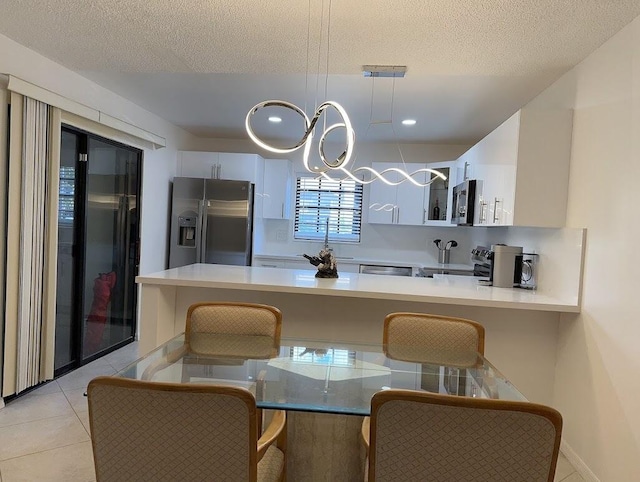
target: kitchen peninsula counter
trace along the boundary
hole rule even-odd
[[[497,288],[479,285],[477,278],[466,276],[444,276],[436,278],[402,277],[392,277],[353,273],[341,273],[338,279],[315,279],[315,270],[301,270],[204,264],[194,264],[135,278],[138,283],[144,285],[164,285],[186,287],[211,288],[303,294],[434,303],[561,312],[580,312],[577,299],[564,300],[529,290]]]
[[[260,303],[276,306],[283,313],[282,336],[292,338],[355,342],[379,342],[382,338],[383,322],[386,315],[393,312],[420,312],[473,319],[486,326],[486,356],[500,366],[529,399],[543,403],[551,402],[557,342],[556,338],[561,316],[579,312],[579,300],[556,298],[545,293],[480,286],[476,278],[465,276],[448,276],[429,278],[342,273],[338,279],[316,279],[315,270],[196,264],[136,277],[136,281],[141,285],[138,336],[141,353],[146,353],[185,330],[186,311],[192,303],[207,301],[226,301]]]

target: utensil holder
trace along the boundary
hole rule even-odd
[[[450,250],[448,249],[444,249],[444,248],[438,250],[438,263],[443,264],[449,264],[450,262]]]

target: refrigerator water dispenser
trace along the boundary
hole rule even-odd
[[[179,238],[178,243],[180,246],[191,247],[195,247],[196,233],[196,227],[197,217],[195,213],[184,213],[178,216],[179,232]]]

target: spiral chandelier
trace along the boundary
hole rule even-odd
[[[355,142],[355,133],[346,110],[337,102],[329,100],[322,103],[316,108],[310,120],[302,108],[290,102],[282,100],[267,100],[257,104],[248,111],[245,120],[245,128],[250,139],[261,148],[274,153],[286,154],[303,148],[303,163],[306,170],[329,180],[340,181],[349,179],[361,184],[369,184],[377,180],[389,185],[397,185],[406,182],[422,188],[439,178],[446,180],[446,176],[438,170],[423,168],[408,172],[399,146],[396,142],[405,169],[391,168],[379,172],[369,167],[359,167],[350,171],[349,163],[353,155]],[[294,145],[287,147],[276,147],[261,139],[255,132],[252,125],[252,120],[258,111],[266,107],[286,108],[297,114],[303,123],[304,134]],[[387,66],[365,65],[363,71],[365,77],[393,77],[394,81],[391,100],[391,114],[393,111],[393,103],[395,91],[395,77],[405,77],[406,66]],[[328,157],[325,150],[325,144],[328,134],[338,130],[344,130],[344,149],[341,154],[333,158]],[[324,115],[323,129],[318,140],[318,154],[321,162],[321,166],[310,166],[311,149],[314,138],[314,132]],[[325,98],[329,71],[329,50],[331,7],[331,0],[329,0],[327,30],[327,60],[325,84]],[[311,0],[309,0],[309,19],[307,41],[307,79],[309,68],[309,54],[311,15]],[[327,113],[331,110],[337,114],[340,121],[327,126]],[[371,111],[373,111],[373,88],[372,88]],[[384,123],[390,123],[393,130],[392,119]],[[394,174],[393,178],[388,174]],[[316,95],[318,89],[316,84]],[[305,99],[307,93],[305,88]],[[332,176],[343,176],[338,178]]]

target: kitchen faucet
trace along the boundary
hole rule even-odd
[[[332,251],[332,248],[329,247],[329,220],[327,217],[326,222],[325,230],[324,245],[324,249],[328,251]]]

